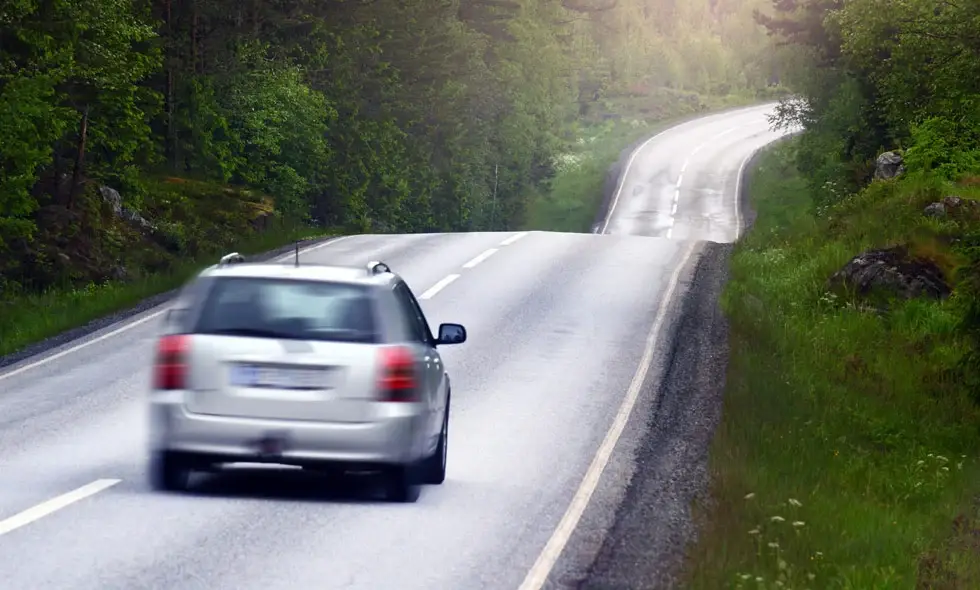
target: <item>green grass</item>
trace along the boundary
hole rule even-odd
[[[558,163],[558,172],[552,182],[550,191],[531,200],[523,229],[570,232],[589,232],[603,197],[603,187],[607,171],[617,160],[621,152],[633,143],[645,137],[649,137],[681,122],[707,113],[694,110],[690,102],[683,101],[678,97],[661,92],[655,97],[636,96],[619,98],[606,105],[609,112],[621,114],[621,119],[601,122],[594,119],[586,121],[580,126],[576,144]],[[749,105],[760,100],[751,96],[702,97],[690,95],[691,100],[707,107],[709,111]]]
[[[869,247],[909,243],[918,255],[931,258],[948,270],[962,263],[939,237],[957,228],[922,216],[922,207],[951,190],[929,181],[880,182],[818,217],[811,209],[807,185],[793,166],[794,140],[766,152],[748,186],[758,216],[755,225],[735,250],[723,305],[731,324],[729,372],[723,417],[711,449],[712,501],[696,507],[703,533],[688,555],[685,586],[696,589],[743,588],[979,588],[980,580],[980,513],[974,500],[980,492],[980,411],[954,369],[970,345],[957,330],[964,303],[958,295],[944,302],[916,301],[895,304],[886,315],[876,315],[826,293],[826,279],[852,256]],[[965,198],[980,198],[980,190],[963,186],[954,192]]]
[[[177,288],[202,269],[214,263],[219,256],[232,250],[245,254],[256,254],[272,250],[295,241],[324,234],[323,230],[306,227],[282,227],[255,234],[238,242],[234,247],[221,251],[212,251],[176,264],[166,272],[152,273],[131,282],[110,281],[99,284],[90,284],[82,288],[64,289],[52,289],[44,293],[24,295],[10,300],[0,300],[0,356],[16,352],[29,345],[105,316],[131,307],[144,299]]]

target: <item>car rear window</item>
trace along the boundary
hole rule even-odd
[[[203,305],[194,332],[201,334],[229,335],[302,340],[376,343],[379,338],[373,306],[368,290],[364,286],[329,282],[240,277],[217,278]]]

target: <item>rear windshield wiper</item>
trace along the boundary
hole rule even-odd
[[[229,328],[225,329],[202,330],[202,333],[214,335],[222,335],[245,336],[264,338],[291,339],[295,339],[299,336],[264,329],[248,328]]]

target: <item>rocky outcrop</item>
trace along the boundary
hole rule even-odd
[[[928,217],[938,218],[942,218],[946,217],[947,212],[944,203],[940,202],[934,202],[925,207],[922,214]]]
[[[911,257],[903,245],[890,248],[869,250],[853,258],[830,278],[827,286],[833,290],[848,290],[862,296],[878,293],[890,295],[903,299],[909,299],[921,297],[940,299],[947,297],[951,292],[951,288],[946,281],[940,268],[930,261]]]
[[[98,191],[103,201],[110,205],[113,213],[116,217],[126,222],[139,229],[149,232],[155,231],[155,226],[144,218],[138,213],[124,206],[122,202],[122,197],[118,191],[108,186],[99,186]]]
[[[111,207],[113,215],[140,232],[149,239],[172,253],[179,253],[182,249],[181,241],[169,231],[166,224],[155,224],[146,219],[137,212],[124,206],[122,202],[122,197],[118,191],[108,186],[100,186],[98,192],[104,202]]]
[[[880,154],[877,158],[874,179],[892,179],[904,173],[905,169],[903,162],[903,158],[899,153],[892,151]]]
[[[274,202],[268,198],[263,198],[258,201],[252,202],[248,202],[244,205],[248,208],[248,212],[251,228],[257,232],[264,232],[271,228],[272,224],[276,217]]]
[[[932,203],[924,208],[923,213],[926,216],[936,218],[943,218],[950,217],[957,218],[965,215],[975,220],[980,218],[980,202],[969,199],[964,199],[958,196],[947,196],[941,201]]]

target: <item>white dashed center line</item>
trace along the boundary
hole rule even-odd
[[[79,501],[94,495],[119,483],[120,479],[99,479],[69,492],[46,501],[25,510],[0,522],[0,536],[4,535],[38,520]]]
[[[420,296],[419,299],[430,299],[451,283],[462,275],[456,274],[451,274],[441,280],[434,285]],[[500,250],[500,248],[489,248],[461,266],[465,269],[472,269],[487,259]],[[500,242],[499,246],[507,246],[516,242],[526,236],[531,232],[525,231],[513,235]]]
[[[499,250],[496,248],[490,248],[463,265],[463,268],[472,268],[476,266],[491,256]]]
[[[451,274],[441,280],[434,285],[420,296],[419,299],[430,299],[440,291],[460,277],[460,274]]]
[[[526,236],[529,232],[525,231],[514,235],[502,241],[499,245],[506,246],[512,244],[517,241]]]

